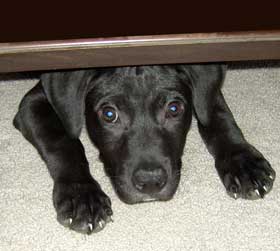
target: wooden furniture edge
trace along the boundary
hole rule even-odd
[[[176,63],[187,63],[231,61],[254,60],[280,59],[280,30],[274,30],[270,31],[259,31],[216,33],[203,33],[147,36],[118,37],[108,38],[64,40],[58,41],[40,41],[16,43],[0,43],[0,72],[12,72],[42,70],[49,70],[77,68],[100,67],[135,65],[165,64]]]

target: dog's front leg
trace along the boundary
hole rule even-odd
[[[67,135],[61,122],[46,98],[40,82],[23,99],[14,121],[16,128],[20,130],[27,140],[31,142],[36,148],[47,165],[50,174],[54,181],[53,198],[54,205],[57,213],[57,219],[61,224],[79,232],[86,233],[96,232],[102,229],[109,220],[112,213],[110,200],[90,174],[88,164],[83,147],[79,139],[73,139]]]
[[[264,158],[262,154],[258,151],[244,139],[241,131],[237,125],[231,112],[227,105],[221,92],[219,92],[213,99],[213,108],[209,117],[209,123],[205,125],[198,123],[200,133],[202,136],[210,152],[214,157],[217,171],[230,196],[236,198],[240,197],[248,199],[254,199],[263,198],[265,194],[271,190],[275,177],[275,172],[271,167],[268,161]]]

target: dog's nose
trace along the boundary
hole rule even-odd
[[[133,184],[137,190],[141,192],[141,193],[152,194],[160,192],[165,185],[167,181],[167,172],[161,167],[151,167],[147,166],[149,167],[140,167],[135,170],[133,174],[132,179]]]

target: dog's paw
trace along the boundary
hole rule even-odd
[[[73,183],[68,184],[62,183],[55,183],[53,193],[53,198],[54,206],[56,210],[57,214],[57,221],[64,226],[81,233],[88,234],[98,232],[103,229],[108,222],[112,221],[112,215],[111,202],[108,196],[102,191],[94,184],[89,183],[85,184]]]
[[[246,150],[236,153],[225,159],[217,161],[216,162],[217,169],[228,194],[232,197],[236,199],[241,198],[252,200],[262,198],[271,191],[276,175],[274,170],[271,167],[269,163],[257,150],[254,149],[249,151]]]

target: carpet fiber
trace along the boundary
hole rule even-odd
[[[84,144],[92,173],[112,200],[114,213],[114,222],[109,224],[100,233],[86,236],[68,230],[57,223],[51,197],[52,191],[52,181],[43,162],[35,150],[11,124],[22,96],[37,83],[36,79],[21,78],[17,75],[0,75],[0,241],[0,251],[19,250],[23,251],[52,250],[56,251],[63,250],[141,251],[222,250],[263,250],[280,250],[280,194],[279,175],[276,179],[273,190],[262,200],[255,201],[235,200],[228,196],[215,171],[213,159],[207,151],[198,133],[195,119],[188,137],[183,160],[182,178],[175,197],[169,202],[146,203],[132,206],[122,203],[115,194],[98,158],[97,152],[91,144],[84,130],[81,139]],[[223,90],[226,99],[237,121],[248,141],[264,154],[276,171],[280,175],[280,71],[280,63],[257,62],[251,63],[233,64],[227,74]]]

